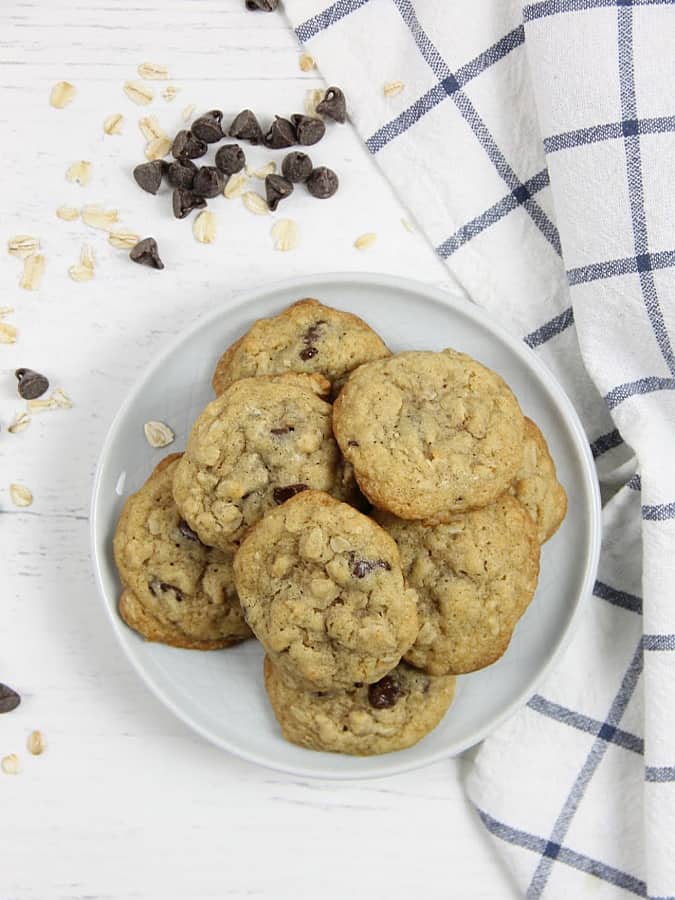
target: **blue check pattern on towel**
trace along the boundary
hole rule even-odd
[[[557,374],[582,417],[607,497],[600,574],[584,622],[557,670],[527,706],[481,746],[467,787],[479,815],[526,897],[675,897],[675,365],[675,6],[666,0],[451,0],[286,0],[285,6],[301,42],[314,54],[328,83],[341,85],[349,99],[351,118],[373,156],[467,295],[527,342]],[[405,83],[402,92],[386,98],[383,85],[396,79]]]

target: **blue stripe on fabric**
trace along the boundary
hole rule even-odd
[[[567,277],[570,285],[629,274],[638,272],[640,266],[648,265],[651,270],[675,266],[675,250],[660,251],[640,256],[627,257],[609,260],[567,270]]]
[[[534,695],[528,702],[527,706],[539,713],[564,724],[598,737],[641,755],[644,751],[644,741],[638,736],[617,728],[609,728],[602,722],[548,700],[540,695]]]
[[[490,833],[502,840],[513,845],[542,854],[548,851],[556,854],[556,859],[564,864],[643,897],[647,895],[646,885],[643,881],[604,863],[565,847],[555,845],[551,846],[545,839],[527,832],[512,827],[500,822],[476,806],[478,813],[483,823]]]
[[[642,519],[649,521],[665,521],[675,518],[675,501],[670,503],[651,505],[643,505],[641,508]]]
[[[611,411],[624,401],[634,396],[647,394],[664,390],[675,390],[675,379],[654,376],[650,376],[636,381],[622,384],[615,387],[606,394],[604,399]]]
[[[594,458],[598,457],[612,449],[617,447],[624,443],[619,430],[615,429],[612,431],[600,436],[589,445]]]
[[[544,138],[543,142],[545,153],[552,153],[584,145],[623,137],[626,131],[637,127],[637,133],[641,135],[670,132],[675,130],[675,116],[664,116],[609,123],[578,129]]]
[[[562,13],[584,11],[599,8],[616,6],[622,4],[626,0],[541,0],[541,2],[531,3],[524,7],[523,12],[524,21],[529,21]],[[662,5],[673,2],[671,0],[629,0],[633,5],[638,6]]]
[[[641,476],[636,472],[629,480],[626,484],[626,487],[630,489],[636,491],[641,491]]]
[[[517,191],[512,191],[491,207],[464,225],[441,244],[436,247],[436,252],[445,260],[466,243],[497,222],[523,202],[523,198]],[[543,169],[523,184],[528,196],[536,193],[550,184],[548,169]]]
[[[599,735],[596,739],[570,791],[553,828],[547,847],[551,845],[560,847],[589,784],[608,747],[608,743]],[[640,640],[622,680],[620,687],[611,705],[605,724],[608,729],[617,727],[624,712],[636,688],[642,669],[643,654]],[[559,859],[559,852],[554,855],[544,851],[526,893],[528,900],[541,897],[549,877],[555,859]]]
[[[444,84],[448,82],[446,77],[423,95],[404,111],[383,126],[365,142],[372,155],[378,152],[389,142],[407,130],[438,104],[450,96]],[[457,70],[453,75],[456,85],[461,88],[484,71],[503,58],[514,49],[522,45],[524,41],[524,27],[520,25],[483,52]]]
[[[573,325],[574,321],[573,311],[572,307],[568,307],[562,313],[545,323],[537,329],[524,337],[524,342],[533,349],[545,343],[562,332]]]
[[[593,595],[614,605],[642,615],[643,607],[642,600],[639,596],[623,591],[614,588],[596,579],[593,589]]]
[[[643,634],[643,649],[650,651],[675,651],[675,634]]]
[[[669,766],[655,767],[649,766],[645,768],[645,780],[649,782],[657,782],[662,783],[675,781],[675,766]]]
[[[295,32],[300,42],[305,42],[356,10],[367,4],[370,0],[338,0],[319,13],[297,26]]]

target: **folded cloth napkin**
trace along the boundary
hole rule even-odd
[[[667,0],[479,0],[284,0],[297,37],[317,59],[323,78],[346,91],[352,123],[430,242],[467,295],[542,356],[564,386],[581,415],[603,485],[622,485],[605,505],[602,561],[594,594],[574,641],[554,673],[525,707],[482,744],[467,789],[486,828],[528,897],[615,896],[631,893],[652,898],[675,897],[675,604],[671,599],[675,577],[675,308],[675,6]]]

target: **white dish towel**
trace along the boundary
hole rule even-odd
[[[603,484],[623,485],[605,506],[602,562],[594,594],[578,634],[554,674],[525,708],[482,744],[467,789],[486,828],[528,897],[675,896],[675,183],[675,4],[664,0],[396,0],[285,0],[286,14],[327,81],[345,90],[352,122],[425,235],[469,296],[542,355],[570,395],[582,417]],[[385,83],[403,82],[400,92],[384,92]]]

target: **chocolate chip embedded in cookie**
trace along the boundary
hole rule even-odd
[[[249,331],[227,350],[219,360],[213,378],[213,386],[216,394],[220,394],[232,383],[242,378],[296,371],[321,374],[332,383],[340,382],[350,371],[364,362],[388,356],[389,351],[376,333],[362,320],[356,316],[324,305],[313,299],[305,299],[295,303],[275,317],[257,320]]]
[[[284,736],[288,741],[310,749],[356,755],[371,755],[400,750],[415,744],[438,725],[453,700],[456,679],[451,676],[434,677],[421,672],[402,662],[377,683],[354,685],[344,691],[327,693],[303,690],[279,667],[266,657],[264,666],[265,684],[269,699]]]
[[[420,630],[413,647],[404,655],[407,661],[432,674],[460,674],[483,668],[496,660],[506,651],[516,624],[533,597],[538,579],[540,550],[533,522],[524,507],[512,496],[504,494],[495,502],[481,509],[454,515],[445,523],[434,525],[402,520],[382,512],[376,512],[376,518],[398,544],[405,581],[417,591]]]
[[[305,688],[332,691],[350,687],[356,682],[374,683],[395,666],[414,640],[418,630],[415,592],[405,588],[395,541],[376,523],[349,506],[319,491],[303,491],[266,515],[248,534],[235,557],[235,581],[249,624],[274,662]]]
[[[564,489],[557,479],[555,466],[544,437],[537,425],[531,419],[525,418],[525,437],[523,462],[517,473],[510,490],[526,508],[534,521],[537,528],[539,542],[543,543],[553,536],[565,517],[567,509],[567,497]]]
[[[524,419],[515,396],[500,376],[465,354],[448,349],[441,352],[413,351],[362,365],[349,376],[333,407],[334,434],[346,459],[352,464],[361,490],[374,505],[407,519],[429,519],[452,512],[483,506],[507,489],[523,460]]]
[[[119,603],[120,614],[127,624],[148,639],[183,648],[208,650],[226,647],[252,636],[245,622],[234,586],[231,556],[203,545],[181,518],[172,497],[172,479],[181,454],[173,454],[160,462],[141,489],[127,499],[118,523],[114,539],[114,555],[123,588]]]

